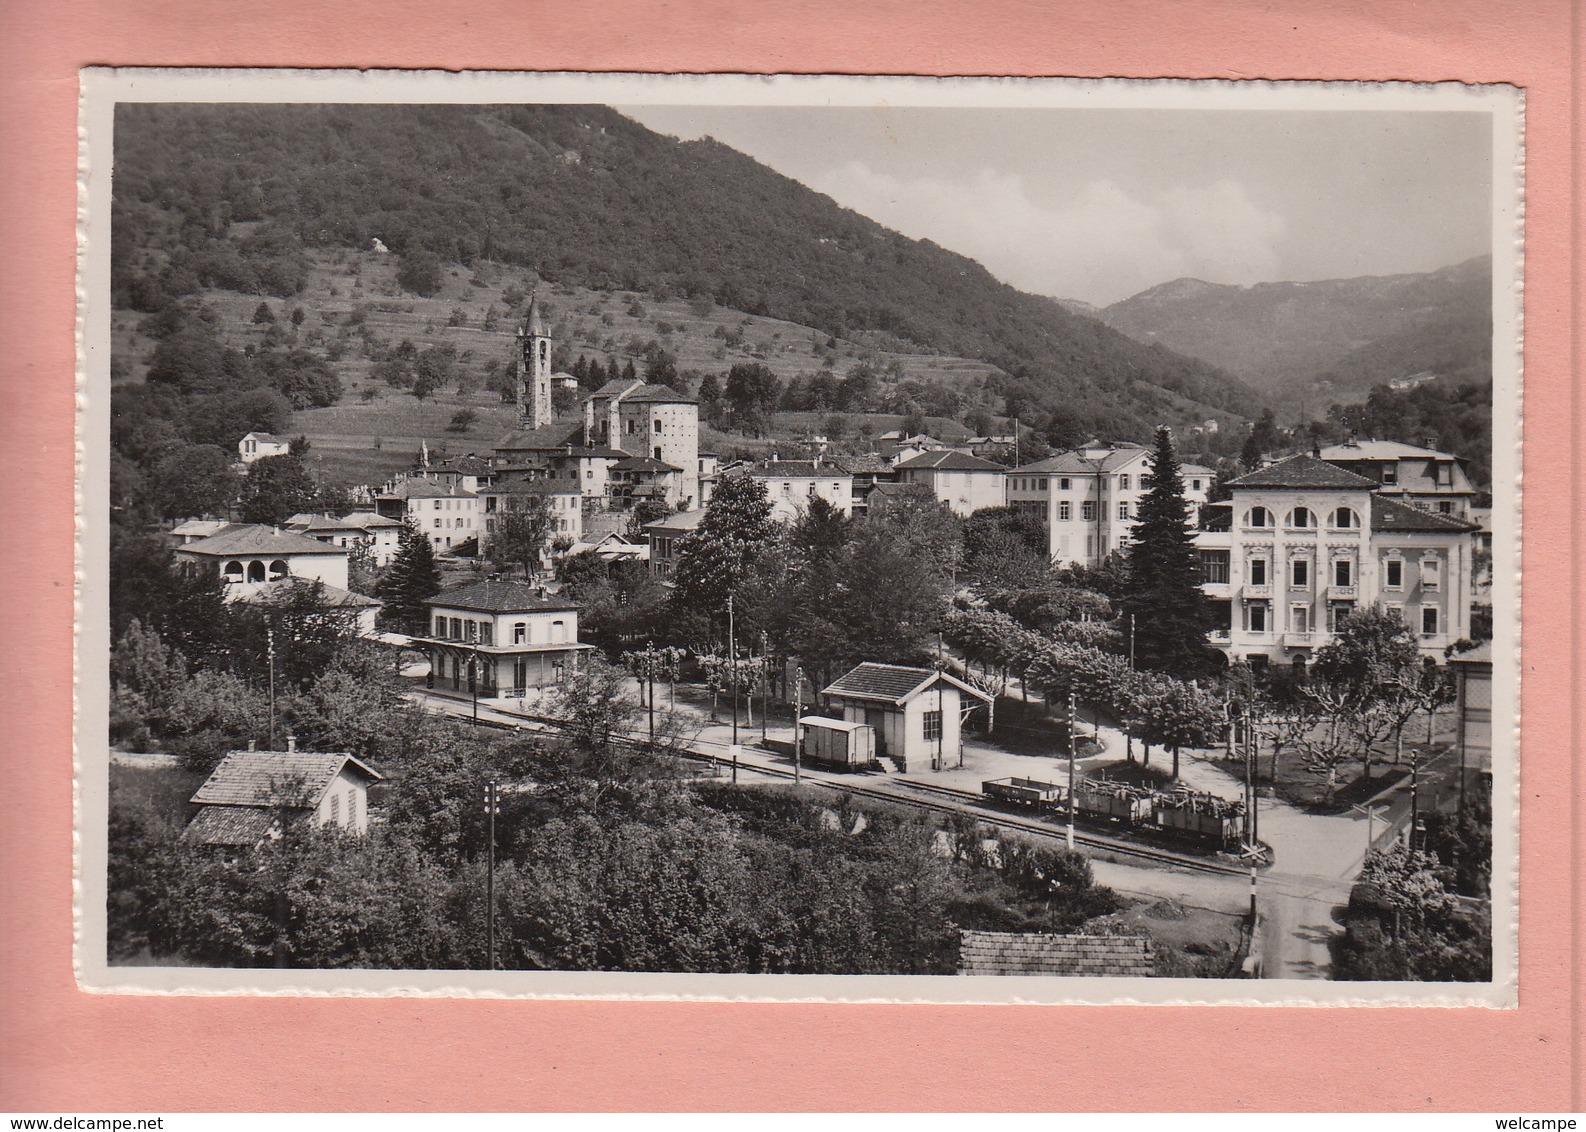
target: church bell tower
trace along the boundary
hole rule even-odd
[[[551,385],[550,339],[535,295],[531,295],[528,309],[516,332],[518,350],[516,360],[516,400],[523,428],[532,430],[550,423],[553,415]]]

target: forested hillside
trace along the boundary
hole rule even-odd
[[[1430,273],[1306,282],[1273,282],[1241,287],[1184,279],[1166,283],[1103,309],[1098,317],[1143,342],[1161,344],[1224,368],[1284,405],[1308,404],[1313,410],[1330,399],[1360,400],[1370,388],[1429,374],[1456,381],[1483,382],[1491,378],[1491,258],[1486,256]]]
[[[1254,413],[1250,390],[1211,365],[1130,339],[1097,321],[1002,284],[972,260],[892,232],[718,143],[671,140],[602,107],[210,106],[122,105],[117,116],[112,285],[115,306],[150,313],[205,290],[291,298],[309,283],[315,253],[383,246],[399,257],[398,281],[412,295],[435,294],[453,265],[504,264],[564,287],[641,293],[653,301],[693,300],[798,324],[882,350],[980,359],[1001,369],[989,378],[1003,405],[1061,442],[1091,431],[1118,437],[1144,436],[1155,423]]]

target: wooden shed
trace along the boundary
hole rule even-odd
[[[876,737],[874,729],[870,725],[843,719],[834,719],[816,716],[806,716],[799,719],[802,742],[802,757],[809,761],[844,769],[859,769],[870,766],[876,759]]]
[[[950,674],[933,669],[864,662],[824,689],[822,694],[834,708],[840,709],[847,722],[867,724],[875,730],[877,759],[886,770],[889,762],[897,769],[942,769],[963,763],[962,725],[964,717],[980,703],[989,704],[992,697]]]

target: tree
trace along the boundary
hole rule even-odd
[[[735,593],[756,554],[774,535],[770,504],[763,481],[749,475],[728,475],[719,482],[711,504],[695,531],[682,541],[676,569],[673,605],[681,614],[705,618],[719,625],[725,625],[727,599]]]
[[[506,495],[507,509],[496,512],[494,532],[489,537],[489,554],[492,560],[508,567],[522,565],[525,579],[532,581],[539,568],[548,539],[555,528],[556,519],[551,510],[549,498],[542,494]]]
[[[381,585],[379,595],[385,603],[380,615],[384,622],[405,632],[422,634],[427,628],[428,616],[426,600],[441,591],[441,578],[429,539],[409,523],[403,531],[399,548]]]
[[[731,410],[733,423],[740,431],[762,437],[770,427],[770,415],[780,400],[781,391],[780,384],[772,370],[762,363],[737,363],[729,370],[723,394]]]
[[[1423,675],[1419,649],[1412,631],[1397,612],[1378,605],[1354,609],[1339,621],[1334,639],[1317,651],[1306,685],[1316,684],[1314,695],[1324,695],[1344,713],[1357,741],[1365,778],[1370,778],[1375,745],[1393,734],[1402,734],[1402,727],[1419,707],[1420,683]]]
[[[275,315],[267,302],[261,302],[255,310],[252,319],[252,324],[274,324],[276,321]]]
[[[237,496],[238,484],[230,456],[220,448],[209,445],[186,445],[167,454],[154,465],[151,476],[160,516],[169,519],[210,515],[224,516]]]
[[[1156,432],[1156,446],[1128,551],[1128,579],[1123,604],[1125,615],[1135,617],[1135,654],[1138,667],[1190,678],[1211,672],[1215,655],[1206,642],[1211,619],[1200,583],[1198,560],[1188,521],[1188,511],[1171,431],[1163,425]]]
[[[396,277],[398,284],[407,290],[424,297],[432,296],[440,291],[443,281],[440,261],[435,255],[424,249],[420,248],[412,250],[403,256]]]
[[[478,412],[471,408],[464,408],[455,412],[447,427],[447,432],[458,433],[466,433],[478,419]]]
[[[292,515],[313,509],[317,495],[316,485],[297,454],[290,454],[261,458],[250,464],[244,481],[240,504],[240,513],[243,522],[278,525]]]

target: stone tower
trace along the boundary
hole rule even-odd
[[[517,346],[515,391],[522,427],[531,430],[551,423],[553,416],[551,382],[550,339],[535,295],[531,295],[528,309],[516,332]]]

